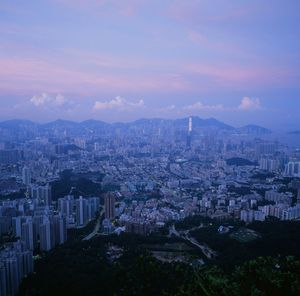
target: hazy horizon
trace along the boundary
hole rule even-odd
[[[32,0],[11,2],[6,0],[0,3],[0,38],[0,97],[1,103],[0,120],[22,118],[40,122],[52,121],[58,118],[80,121],[92,118],[109,122],[126,121],[157,117],[171,119],[192,115],[207,118],[213,117],[234,126],[254,124],[277,130],[294,130],[300,128],[298,112],[300,108],[300,28],[298,12],[300,8],[300,1],[292,0],[285,4],[281,1],[228,1],[220,0],[213,4],[206,0],[176,1],[150,1],[140,0],[114,1],[47,0],[40,3]]]
[[[300,295],[300,12],[300,0],[4,0],[0,1],[0,296],[106,295],[175,296],[215,295],[226,296],[249,295]]]

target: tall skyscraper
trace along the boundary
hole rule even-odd
[[[191,142],[192,138],[191,140],[192,134],[192,118],[190,115],[189,120],[188,129],[187,142],[187,146],[190,147],[191,147]]]
[[[115,218],[115,196],[111,193],[109,193],[104,196],[105,210],[105,218],[107,219],[111,219]]]
[[[190,115],[189,120],[189,125],[188,132],[191,133],[192,131],[192,118]]]

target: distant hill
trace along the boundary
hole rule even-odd
[[[214,126],[221,129],[229,130],[233,130],[235,128],[225,123],[220,121],[213,118],[208,118],[210,119],[203,120],[203,126]]]
[[[150,133],[157,132],[159,129],[164,130],[175,129],[188,131],[189,117],[177,119],[168,119],[156,118],[146,119],[144,118],[125,123],[120,122],[114,123],[107,123],[103,121],[92,119],[79,122],[59,119],[57,120],[42,124],[35,123],[28,120],[11,120],[0,122],[0,128],[5,130],[13,132],[19,131],[23,133],[27,131],[31,132],[36,131],[42,133],[48,134],[52,132],[61,133],[66,132],[70,135],[78,135],[86,133],[100,133],[104,132],[108,133],[120,130],[124,131],[129,130],[133,130],[138,132],[142,130],[145,133]],[[192,118],[194,130],[216,130],[223,131],[227,133],[252,134],[257,135],[263,135],[271,133],[271,131],[263,127],[255,125],[248,125],[240,128],[236,128],[214,118],[204,119],[194,115]]]
[[[79,126],[83,128],[93,130],[98,129],[102,129],[110,126],[111,125],[107,123],[99,120],[90,119],[92,120],[87,120],[79,123]]]
[[[31,120],[26,120],[12,119],[14,120],[9,120],[1,122],[0,123],[0,127],[3,128],[7,128],[7,129],[11,128],[15,129],[18,128],[31,127],[36,127],[40,124],[30,121]]]
[[[253,134],[260,135],[271,134],[272,132],[272,131],[263,127],[256,125],[247,125],[237,129],[238,132],[244,134]]]
[[[218,129],[227,130],[234,130],[234,127],[231,126],[225,123],[213,118],[205,119],[195,116],[192,117],[193,128],[206,128],[213,127]],[[185,118],[179,119],[175,119],[174,122],[175,125],[179,126],[188,127],[189,117],[187,117]]]
[[[54,121],[41,125],[43,126],[41,127],[48,128],[74,128],[78,126],[79,124],[79,123],[72,121],[65,120],[59,119]]]
[[[88,120],[86,120],[79,123],[82,126],[87,126],[85,127],[92,126],[98,126],[109,125],[109,124],[103,121],[92,119]]]

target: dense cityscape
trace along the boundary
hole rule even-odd
[[[203,120],[195,116],[177,120],[139,120],[131,123],[110,125],[99,121],[88,121],[81,123],[58,121],[43,125],[27,121],[9,121],[0,123],[2,144],[0,152],[1,172],[0,230],[2,245],[0,256],[1,296],[13,295],[17,293],[23,278],[34,271],[34,262],[56,246],[63,244],[68,240],[68,230],[85,228],[91,220],[97,222],[83,240],[89,240],[98,236],[119,234],[127,232],[145,236],[168,229],[166,235],[178,237],[200,249],[205,259],[197,259],[198,264],[205,265],[206,261],[217,256],[217,252],[196,239],[187,231],[176,231],[175,223],[189,217],[198,216],[226,223],[218,228],[219,233],[231,232],[237,236],[249,236],[255,239],[258,234],[245,228],[242,233],[232,230],[229,221],[240,221],[247,225],[255,221],[264,221],[273,218],[284,221],[300,219],[300,150],[267,138],[272,132],[260,126],[247,126],[237,129],[214,119]],[[187,262],[181,255],[170,260]],[[160,260],[168,260],[161,254],[153,254]],[[89,192],[82,191],[81,182],[87,187]],[[73,178],[77,187],[67,183]],[[208,227],[202,224],[198,227]]]
[[[300,0],[229,0],[13,0],[0,0],[0,296],[300,296],[300,34]]]

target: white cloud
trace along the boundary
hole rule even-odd
[[[47,93],[43,93],[39,95],[34,95],[30,100],[31,103],[37,107],[42,106],[51,101],[52,100],[50,96]]]
[[[56,105],[61,106],[67,103],[67,101],[65,97],[63,95],[59,94],[55,97],[55,101],[54,101]]]
[[[97,101],[94,104],[94,105],[93,109],[98,111],[107,110],[113,110],[111,109],[118,110],[130,110],[132,109],[144,107],[144,101],[142,100],[136,101],[138,102],[133,102],[129,101],[124,98],[120,96],[118,96],[113,99],[109,101],[103,101],[105,102]]]
[[[63,107],[69,109],[74,105],[73,102],[64,97],[62,94],[52,95],[47,94],[49,93],[43,93],[41,94],[35,95],[30,99],[30,103],[37,107],[45,107],[43,108],[52,107]]]
[[[263,107],[261,107],[261,103],[259,98],[256,98],[244,97],[241,101],[239,105],[235,107],[225,106],[222,104],[217,104],[211,105],[203,104],[203,103],[199,101],[194,103],[190,105],[184,106],[182,109],[185,111],[199,111],[203,110],[212,111],[248,111],[259,110]]]
[[[246,111],[253,110],[257,110],[261,109],[261,103],[259,98],[256,98],[244,97],[241,102],[239,106],[238,107],[239,110]]]
[[[196,102],[196,103],[189,105],[183,107],[184,110],[192,111],[195,110],[223,110],[225,109],[223,105],[222,104],[212,105],[207,105],[200,102]]]

